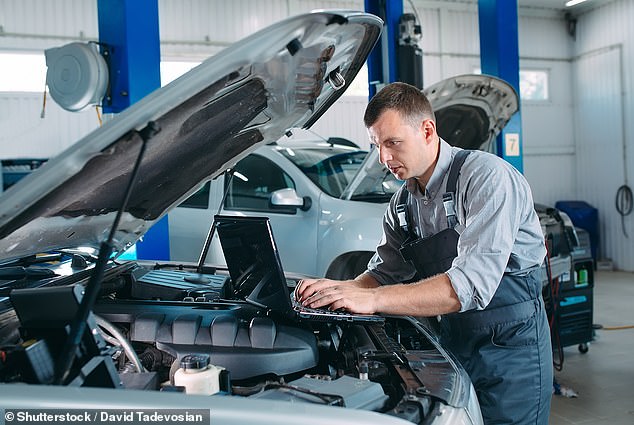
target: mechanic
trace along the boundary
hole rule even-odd
[[[453,147],[439,137],[433,110],[427,97],[416,88],[404,83],[391,83],[373,97],[366,108],[364,119],[372,145],[379,150],[379,160],[398,179],[406,182],[394,195],[384,216],[382,239],[366,271],[353,280],[305,279],[297,285],[296,294],[305,306],[316,308],[344,309],[353,312],[438,317],[441,343],[455,355],[469,374],[476,390],[484,419],[486,424],[548,424],[553,378],[550,333],[541,292],[542,286],[539,270],[546,253],[543,235],[527,181],[514,167],[495,155]]]

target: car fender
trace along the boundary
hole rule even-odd
[[[387,205],[355,201],[336,199],[323,195],[320,201],[318,241],[317,253],[318,253],[317,269],[320,276],[324,276],[329,268],[336,259],[346,254],[360,252],[373,254],[382,236],[382,221]]]

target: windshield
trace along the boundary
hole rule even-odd
[[[315,146],[299,147],[278,147],[279,152],[291,161],[312,181],[324,192],[333,197],[340,197],[343,192],[359,169],[368,152],[344,146],[323,144],[316,144]]]
[[[376,203],[387,203],[395,192],[399,189],[403,182],[398,180],[391,174],[387,168],[382,167],[382,172],[375,175],[366,175],[360,183],[358,187],[356,187],[350,198],[352,200]]]
[[[314,146],[298,147],[278,147],[278,151],[291,161],[323,191],[331,196],[353,200],[375,203],[387,203],[391,197],[398,189],[402,183],[391,174],[388,169],[379,163],[375,153],[368,155],[367,151],[344,146],[325,144],[315,144]]]
[[[387,203],[395,192],[397,192],[403,182],[395,178],[384,165],[379,162],[378,153],[377,149],[373,149],[367,154],[359,171],[355,177],[350,183],[342,195],[342,198],[351,200],[375,203]]]

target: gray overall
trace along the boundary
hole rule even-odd
[[[504,274],[493,298],[485,309],[443,315],[440,321],[441,342],[460,362],[468,373],[476,390],[483,416],[486,424],[548,424],[553,378],[550,332],[541,294],[541,282],[536,271],[520,275]],[[410,236],[400,249],[403,257],[414,265],[417,271],[416,279],[423,279],[447,271],[457,254],[458,233],[454,230],[457,220],[454,207],[456,186],[460,169],[470,151],[460,151],[455,156],[451,166],[443,201],[447,214],[448,228],[426,238],[419,238],[412,233],[406,206],[408,191],[403,189],[397,207],[401,226]]]

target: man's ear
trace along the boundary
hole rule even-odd
[[[434,140],[436,133],[436,122],[431,119],[425,119],[422,123],[422,130],[426,141],[430,142]]]

